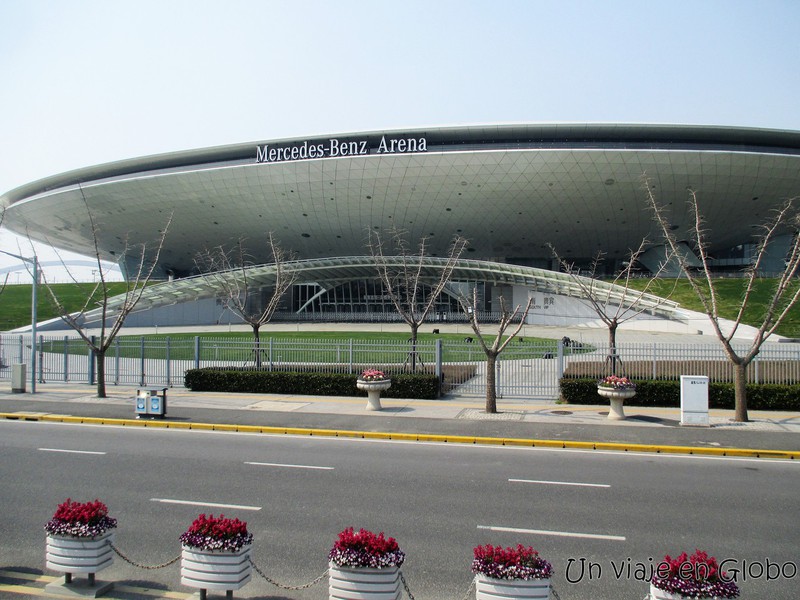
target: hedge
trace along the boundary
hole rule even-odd
[[[746,388],[748,410],[781,410],[796,411],[800,410],[800,385],[748,384]],[[636,396],[625,400],[626,405],[652,407],[680,407],[680,382],[660,380],[636,380]],[[608,399],[600,396],[597,392],[597,379],[583,379],[561,378],[560,383],[561,398],[569,403],[589,405],[608,405]],[[735,399],[734,384],[711,382],[709,386],[709,408],[735,409]]]
[[[185,386],[193,391],[288,394],[330,396],[366,396],[367,392],[356,389],[357,374],[349,374],[288,371],[274,371],[250,369],[215,367],[204,368],[187,370],[185,376]],[[392,398],[437,399],[440,395],[441,384],[435,374],[387,374],[391,377],[392,385],[390,389],[381,393],[383,398]]]

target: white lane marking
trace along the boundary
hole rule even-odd
[[[289,464],[273,463],[261,462],[254,462],[244,461],[246,465],[262,466],[266,466],[286,468],[304,469],[319,470],[334,470],[334,467],[322,466],[305,465]]]
[[[106,455],[106,452],[98,451],[68,450],[70,449],[45,448],[38,448],[39,451],[49,452],[72,453],[76,454],[99,455]]]
[[[259,511],[262,507],[242,505],[213,503],[209,502],[194,501],[159,498],[152,498],[149,500],[156,502],[172,504],[176,504],[207,507],[211,508],[232,509],[242,510]]]
[[[516,479],[509,479],[509,482],[538,484],[572,486],[591,487],[600,488],[610,488],[610,484],[596,484],[592,483],[570,482],[556,481],[538,480]]]
[[[507,532],[529,534],[557,536],[560,537],[572,537],[594,539],[600,539],[616,541],[623,541],[627,540],[624,536],[571,532],[543,530],[524,529],[496,526],[486,526],[478,525],[477,528],[499,532]]]

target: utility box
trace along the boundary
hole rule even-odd
[[[137,395],[135,399],[135,413],[137,418],[148,417],[156,417],[161,418],[166,414],[167,406],[167,398],[166,393],[168,388],[163,388],[160,393],[159,390],[137,390]]]
[[[11,389],[12,393],[26,393],[26,364],[22,363],[23,364],[13,364],[11,374]]]
[[[681,392],[681,420],[680,424],[684,426],[697,426],[706,427],[710,426],[708,406],[709,380],[708,376],[680,376]]]

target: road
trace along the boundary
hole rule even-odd
[[[408,556],[403,570],[416,599],[463,599],[470,585],[472,548],[478,544],[531,545],[554,564],[554,586],[563,600],[642,598],[647,590],[642,574],[667,555],[702,548],[734,568],[750,570],[748,580],[739,582],[744,597],[795,600],[800,575],[789,576],[800,562],[800,463],[788,461],[712,458],[413,443],[66,425],[0,421],[2,532],[0,536],[0,569],[44,569],[44,524],[62,500],[103,500],[119,523],[115,545],[138,563],[159,564],[179,554],[179,536],[200,512],[243,518],[255,536],[254,560],[271,578],[291,585],[309,582],[326,570],[326,555],[339,531],[350,525],[394,535]],[[180,582],[178,566],[145,571],[118,560],[98,578],[190,593]],[[283,592],[255,576],[236,598],[282,597],[315,600],[327,597],[326,581],[307,590]],[[768,582],[758,568],[767,562],[784,566],[784,575]]]

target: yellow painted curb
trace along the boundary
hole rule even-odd
[[[656,445],[648,444],[529,439],[519,438],[503,438],[434,434],[423,434],[324,429],[181,422],[145,419],[128,419],[89,417],[79,417],[67,415],[18,412],[14,413],[0,413],[0,419],[137,427],[249,433],[386,440],[525,447],[594,450],[714,456],[789,459],[800,459],[800,451],[687,446]]]

